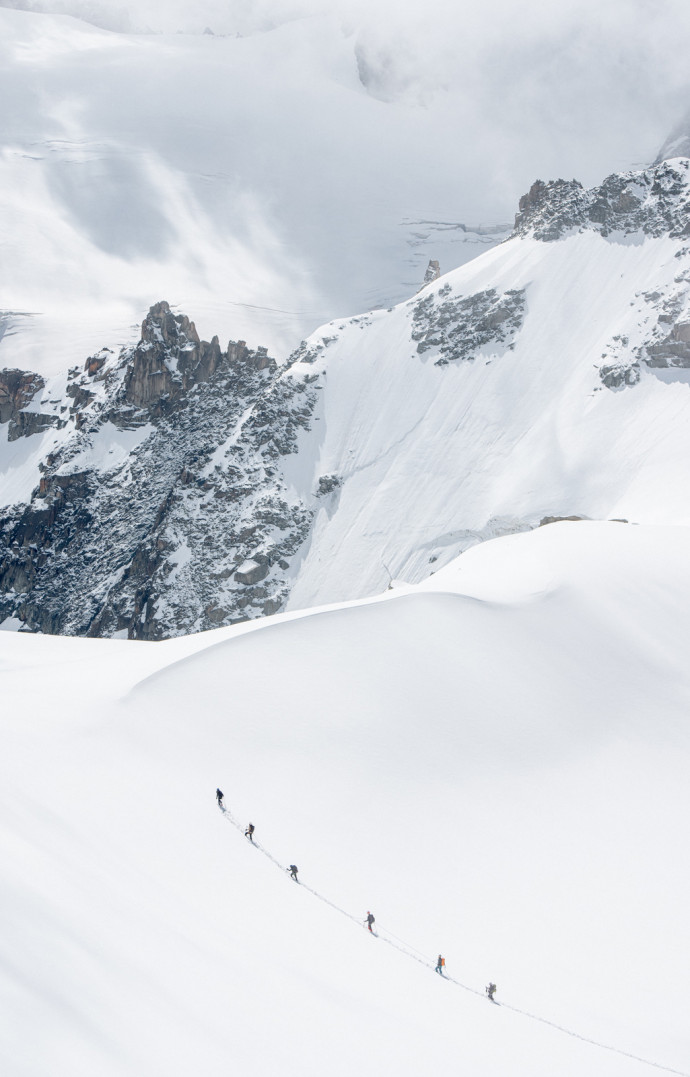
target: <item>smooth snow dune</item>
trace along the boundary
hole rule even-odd
[[[0,635],[3,667],[2,898],[3,1071],[12,1074],[193,1074],[221,1066],[243,1074],[421,1074],[444,1067],[488,1077],[617,1076],[649,1073],[644,1064],[578,1040],[462,990],[383,941],[402,941],[431,966],[442,951],[450,975],[481,993],[490,978],[498,983],[498,1000],[678,1071],[688,1070],[687,846],[690,676],[687,665],[690,594],[686,529],[562,523],[481,545],[420,588],[406,587],[381,599],[155,645]],[[381,933],[379,940],[290,880],[283,868],[294,861],[304,882],[360,921],[371,908]],[[213,804],[217,784],[240,826],[255,823],[257,841],[277,859],[277,867],[227,822]]]

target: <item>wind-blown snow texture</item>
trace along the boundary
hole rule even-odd
[[[589,192],[575,182],[537,183],[520,203],[515,236],[464,267],[433,282],[404,304],[323,326],[282,363],[233,341],[228,347],[201,342],[192,323],[163,304],[151,309],[138,347],[97,354],[53,380],[16,370],[0,374],[0,417],[6,425],[0,465],[6,481],[0,571],[0,611],[8,624],[49,631],[159,638],[275,612],[379,593],[394,578],[416,583],[483,538],[536,527],[545,518],[572,516],[660,523],[687,523],[690,458],[690,256],[689,161],[681,158],[642,172],[614,176]]]
[[[492,199],[457,198],[457,175],[466,154],[464,141],[444,137],[451,120],[443,97],[431,111],[417,103],[385,105],[361,83],[355,39],[334,16],[285,20],[282,25],[244,37],[185,34],[140,35],[108,32],[69,17],[9,10],[0,7],[0,92],[8,107],[0,141],[0,214],[4,255],[0,264],[0,303],[15,314],[2,365],[36,368],[51,376],[107,342],[118,347],[135,342],[136,324],[152,301],[161,296],[185,305],[206,334],[241,337],[285,354],[307,333],[330,317],[400,300],[421,282],[430,256],[454,266],[503,238],[509,229],[503,179],[496,177],[494,202],[502,209],[497,221],[476,215],[492,208]],[[387,61],[370,58],[372,73]]]
[[[403,588],[373,602],[245,625],[158,645],[0,633],[3,678],[0,888],[4,929],[0,941],[4,1025],[0,1068],[10,1077],[176,1075],[222,1070],[272,1077],[278,1072],[413,1075],[450,1067],[482,1077],[642,1076],[649,1067],[589,1045],[462,991],[312,898],[226,824],[213,802],[219,784],[233,813],[283,865],[297,863],[303,881],[361,920],[371,908],[383,936],[404,939],[432,964],[442,951],[449,974],[481,992],[490,979],[498,984],[497,999],[678,1071],[687,1071],[690,992],[687,929],[688,611],[688,529],[566,522],[480,545],[418,588]]]

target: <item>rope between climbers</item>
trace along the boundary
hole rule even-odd
[[[585,1036],[540,1016],[521,1009],[506,1002],[500,1002],[499,1007],[543,1024],[580,1041],[674,1075],[678,1077],[690,1077],[689,1073],[675,1069]],[[377,938],[406,956],[427,968],[434,970],[435,966],[409,944],[400,939],[381,925],[377,925],[385,934],[375,934]],[[362,926],[362,921],[308,885],[300,882],[299,886],[328,906],[359,926]],[[251,844],[283,872],[289,869],[258,842],[252,839]],[[443,973],[443,978],[466,991],[479,997],[484,997],[484,992],[468,986],[451,976]],[[220,805],[224,818],[241,833],[245,833],[241,825],[232,815],[229,809]]]

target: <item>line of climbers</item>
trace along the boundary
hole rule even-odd
[[[378,938],[377,933],[372,929],[375,922],[375,918],[371,911],[367,911],[363,924],[371,934]],[[497,989],[496,984],[491,981],[485,989],[485,993],[490,1001],[495,1002],[494,995]],[[444,957],[439,953],[435,971],[443,977],[446,962]],[[249,841],[254,845],[253,836],[256,827],[250,822],[244,832]],[[226,811],[223,801],[224,794],[218,787],[216,793],[216,797],[219,808],[223,811]],[[295,864],[291,864],[287,870],[295,881],[299,883],[298,876],[298,869]]]

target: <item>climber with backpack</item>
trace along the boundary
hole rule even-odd
[[[221,810],[225,810],[222,802],[224,794],[218,787],[216,793],[216,797],[218,805]]]
[[[253,834],[255,829],[254,824],[250,823],[245,831],[245,835],[253,844]]]
[[[296,881],[298,881],[297,875],[298,869],[295,864],[291,864],[288,869],[290,873],[292,878]]]
[[[437,963],[435,969],[436,972],[443,976],[443,972],[445,965],[445,959],[439,953]]]
[[[487,996],[490,1001],[495,1002],[494,996],[496,989],[496,985],[491,981],[486,988],[486,992]]]
[[[368,926],[368,930],[373,934],[373,925],[375,921],[375,918],[372,913],[368,910],[364,925]]]

